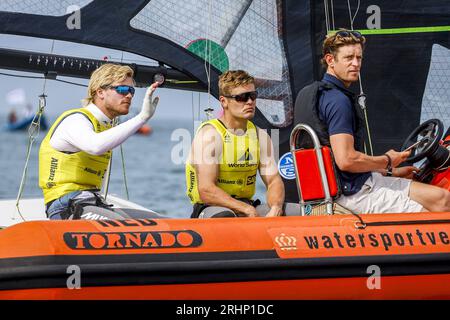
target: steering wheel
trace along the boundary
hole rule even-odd
[[[405,160],[408,162],[415,163],[432,154],[438,146],[443,134],[444,127],[442,122],[438,119],[431,119],[426,121],[413,130],[409,136],[405,140],[402,146],[401,151],[408,149],[408,147],[412,146],[412,150],[410,156]]]

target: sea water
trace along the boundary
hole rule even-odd
[[[185,218],[189,217],[192,211],[192,207],[186,195],[185,168],[185,160],[191,141],[185,140],[193,137],[194,126],[192,120],[152,119],[148,122],[154,131],[148,136],[136,134],[132,136],[122,144],[124,164],[123,166],[120,147],[113,149],[113,158],[109,189],[109,193],[127,199],[123,168],[125,166],[125,174],[128,190],[129,200],[160,213],[173,217]],[[16,199],[24,169],[29,138],[27,131],[9,132],[5,131],[6,116],[0,114],[0,199]],[[42,197],[42,193],[38,185],[38,155],[39,145],[47,132],[40,132],[32,147],[29,159],[23,198]],[[257,179],[257,192],[255,197],[265,201],[264,186],[260,179]],[[48,120],[50,125],[56,118],[50,116]]]

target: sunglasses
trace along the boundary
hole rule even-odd
[[[255,101],[258,95],[258,92],[256,91],[250,91],[252,92],[248,92],[242,93],[238,95],[226,95],[223,97],[232,98],[234,99],[238,102],[247,102],[249,98],[254,101]]]
[[[126,95],[129,93],[133,96],[135,92],[135,88],[131,86],[125,85],[120,85],[118,86],[108,86],[108,88],[114,89],[117,93],[122,95]]]
[[[352,36],[358,39],[361,39],[363,37],[361,33],[357,31],[348,31],[342,30],[344,31],[339,31],[335,33],[336,36],[345,37],[350,37]]]

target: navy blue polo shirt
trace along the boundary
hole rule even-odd
[[[329,135],[340,134],[344,133],[355,136],[356,128],[356,121],[351,99],[342,91],[349,91],[340,80],[330,74],[326,73],[321,81],[333,84],[340,89],[334,88],[322,91],[319,101],[319,117],[327,126]],[[367,179],[371,176],[371,172],[359,173],[354,173],[342,171],[337,168],[343,190],[342,189],[344,195],[350,195],[354,194],[360,190]]]

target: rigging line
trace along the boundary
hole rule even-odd
[[[111,170],[112,166],[113,154],[112,152],[111,155],[108,165],[107,170],[105,175],[104,188],[104,199],[106,202],[108,193],[109,187],[109,183]]]
[[[197,113],[197,121],[201,122],[199,121],[201,120],[200,117],[201,99],[201,94],[202,93],[198,92],[198,98]]]
[[[206,41],[204,49],[204,67],[207,78],[208,80],[208,72],[207,68],[208,56],[208,45],[209,37],[208,39],[209,33],[209,20],[207,19],[204,19],[207,21],[206,26],[206,32],[205,37]],[[208,17],[209,19],[209,0],[207,0],[208,2]]]
[[[361,75],[360,71],[359,73],[359,78],[358,76],[359,80],[359,85],[361,94],[364,94],[363,89]]]
[[[58,79],[53,79],[53,80],[64,83],[78,86],[83,87],[89,87],[86,85],[82,84],[69,81]]]
[[[129,200],[129,193],[127,181],[126,172],[125,162],[123,148],[122,143],[120,146],[121,159],[122,163],[122,168],[124,184],[126,195],[126,199]]]
[[[36,79],[44,79],[44,77],[40,76],[32,76],[18,75],[6,73],[0,72],[0,75],[8,76],[13,77],[23,78]]]
[[[362,84],[361,73],[359,72],[358,80],[360,88],[360,96],[363,96],[363,99],[362,106],[360,102],[360,104],[362,111],[363,109],[364,114],[365,124],[367,132],[367,138],[369,146],[370,155],[373,156],[373,145],[371,137],[370,128],[368,120],[368,116],[366,102],[366,97],[364,93]],[[364,146],[366,155],[367,153],[367,146],[365,145]]]
[[[28,129],[29,136],[25,163],[19,188],[16,200],[16,208],[19,215],[22,220],[26,221],[21,212],[19,206],[20,202],[26,183],[28,166],[31,153],[32,147],[36,138],[39,134],[40,130],[40,124],[43,113],[46,105],[46,94],[45,96],[47,78],[45,76],[44,79],[42,95],[39,96],[39,106],[37,111]],[[55,40],[53,40],[50,52],[51,55],[54,50]],[[15,220],[15,216],[13,215],[11,220]]]
[[[331,15],[332,21],[333,30],[336,30],[335,25],[334,10],[334,5],[333,0],[331,0],[331,13],[332,11]]]
[[[111,174],[113,158],[113,153],[111,149],[111,156],[108,165],[107,170],[105,174],[105,181],[104,179],[103,184],[102,188],[104,189],[104,199],[106,202],[109,189],[110,176]],[[112,123],[112,127],[114,127],[118,124],[119,120],[117,116],[116,118],[113,119]]]
[[[126,170],[124,155],[123,148],[123,144],[120,144],[120,149],[122,168],[122,172],[124,184],[126,195],[127,200],[129,200],[129,194],[127,181]],[[124,57],[124,51],[121,51],[121,58],[120,62],[123,63]],[[116,117],[117,121],[114,123],[118,124],[119,123],[119,119],[117,118]],[[109,181],[108,179],[108,185],[109,183],[110,179]],[[106,196],[105,194],[105,198],[106,200]]]
[[[325,18],[327,33],[328,34],[330,30],[329,17],[328,0],[324,0],[324,4]]]
[[[275,23],[274,23],[265,17],[263,16],[254,9],[250,8],[249,7],[249,11],[253,11],[252,12],[263,20],[267,22],[269,24],[274,27],[276,27]]]
[[[1,75],[7,76],[20,78],[37,79],[45,79],[45,77],[37,76],[32,76],[18,75],[6,73],[0,72],[0,76]],[[74,82],[58,79],[50,79],[52,80],[60,82],[83,87],[89,87],[86,85]]]
[[[19,189],[16,200],[16,205],[17,211],[20,217],[23,221],[27,221],[26,220],[23,216],[20,210],[19,203],[22,196],[25,185],[27,174],[28,163],[31,151],[32,146],[33,142],[32,144],[31,138],[28,143],[26,154],[26,157],[24,169],[22,173],[21,183],[20,184]],[[15,220],[15,217],[13,213],[12,220]]]
[[[46,87],[47,81],[47,77],[44,77],[43,92],[42,94],[45,96]],[[51,51],[50,49],[50,54],[52,54],[54,50],[55,40],[53,40],[52,42]]]
[[[210,85],[211,63],[211,41],[210,37],[211,29],[211,11],[212,13],[211,6],[212,8],[211,0],[208,0],[208,13],[206,38],[207,40],[205,47],[205,70],[207,78],[208,94],[208,106],[207,106],[209,109],[210,101],[210,91],[211,87]],[[208,63],[208,68],[207,66]]]
[[[352,16],[351,9],[350,0],[347,0],[349,14],[350,24],[351,26],[351,30],[354,30],[353,23],[354,25],[354,21],[359,11],[360,5],[360,0],[358,0],[358,3],[356,11],[354,16]]]
[[[350,29],[353,30],[353,23],[351,9],[350,0],[347,0],[349,14],[350,24]]]
[[[360,0],[358,0],[358,4],[355,14],[353,18],[353,22],[355,20],[360,8],[360,3],[361,5]]]
[[[360,92],[360,96],[364,96],[364,101],[362,107],[361,105],[362,110],[364,113],[365,123],[367,134],[367,138],[369,146],[369,152],[373,157],[373,147],[370,130],[368,119],[367,108],[365,102],[365,95],[363,89],[361,77],[361,73],[359,73],[358,82],[359,82]],[[353,25],[360,8],[360,0],[358,0],[358,3],[354,16],[352,16],[351,9],[350,0],[347,0],[351,30],[355,30],[354,29]],[[367,147],[365,144],[364,149],[365,147],[365,152],[367,155]]]
[[[192,117],[192,130],[193,136],[195,133],[195,110],[194,95],[194,91],[191,91],[191,101]]]
[[[364,113],[365,123],[367,131],[368,144],[369,144],[370,155],[373,156],[373,146],[371,136],[370,129],[368,121],[367,108],[364,108]]]

